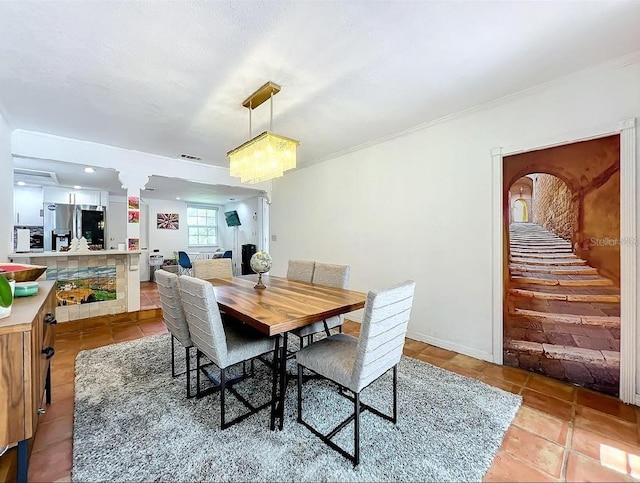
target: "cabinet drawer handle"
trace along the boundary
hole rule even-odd
[[[44,321],[46,324],[55,325],[57,324],[57,320],[55,319],[55,315],[52,313],[47,313]]]
[[[42,354],[45,354],[47,360],[54,356],[55,351],[53,347],[50,346],[42,350]]]

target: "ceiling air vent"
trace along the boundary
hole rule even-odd
[[[186,154],[185,155],[184,153],[180,155],[181,158],[190,160],[194,160],[199,161],[203,159],[202,157]]]
[[[59,182],[56,173],[52,172],[35,170],[19,168],[14,168],[14,176],[17,178],[29,178],[33,180],[38,180],[42,182],[46,181],[50,181],[56,184]]]

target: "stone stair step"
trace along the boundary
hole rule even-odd
[[[553,241],[547,242],[537,241],[539,242],[531,241],[524,241],[510,240],[509,245],[513,247],[539,248],[572,248],[572,245],[567,243],[551,242]]]
[[[529,244],[509,243],[512,250],[524,249],[537,250],[572,250],[571,245],[563,246],[552,244],[545,245],[539,244],[533,244],[527,243]]]
[[[558,258],[566,258],[568,254],[573,254],[573,250],[515,250],[511,250],[511,254],[514,256],[521,256],[526,255],[531,256],[535,259],[537,255],[547,255],[553,257],[554,255]]]
[[[585,316],[620,317],[620,304],[616,302],[593,302],[577,301],[555,300],[548,300],[530,297],[507,296],[509,310],[519,309],[558,314]]]
[[[620,317],[614,316],[576,315],[578,314],[555,313],[545,312],[534,310],[516,308],[509,311],[509,317],[522,318],[532,322],[546,323],[565,324],[619,329],[620,325]]]
[[[597,303],[601,302],[612,303],[620,303],[620,290],[610,286],[598,287],[576,287],[556,286],[534,285],[527,285],[522,287],[521,286],[509,288],[507,293],[512,296],[548,300],[576,302],[584,302]]]
[[[598,273],[594,267],[579,265],[559,266],[516,264],[512,263],[509,268],[512,273],[515,272],[544,273],[558,275],[575,275],[579,274],[588,275],[597,275]]]
[[[545,274],[537,274],[537,276],[526,274],[522,276],[516,275],[511,276],[512,281],[522,284],[534,284],[554,286],[581,287],[612,286],[614,282],[607,278],[598,276],[590,275],[549,275],[548,277],[544,277]],[[572,279],[559,277],[576,277]]]
[[[512,257],[524,257],[540,259],[555,259],[553,258],[564,259],[562,258],[570,259],[577,258],[576,254],[570,253],[542,253],[532,252],[512,251],[511,254]]]
[[[587,265],[585,260],[578,258],[555,258],[557,259],[549,258],[544,259],[540,258],[536,258],[518,257],[513,255],[509,258],[511,262],[516,263],[533,265],[554,266],[582,265]]]
[[[571,246],[571,242],[569,242],[560,238],[546,238],[526,237],[510,236],[508,242],[523,245],[528,245],[532,244],[537,245],[548,245]]]
[[[601,367],[608,366],[619,367],[620,361],[620,357],[619,352],[615,351],[590,349],[551,344],[517,340],[505,341],[505,349],[526,353],[539,356],[543,354],[546,358],[560,360],[576,362],[589,365],[594,364]]]

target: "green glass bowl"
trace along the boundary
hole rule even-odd
[[[26,282],[16,282],[14,296],[19,297],[31,296],[37,294],[38,290],[38,282],[32,281]]]

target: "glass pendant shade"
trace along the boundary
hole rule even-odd
[[[240,177],[242,183],[253,184],[282,176],[285,171],[296,167],[296,151],[299,141],[285,137],[266,131],[227,153],[230,161],[230,175],[234,177]]]

